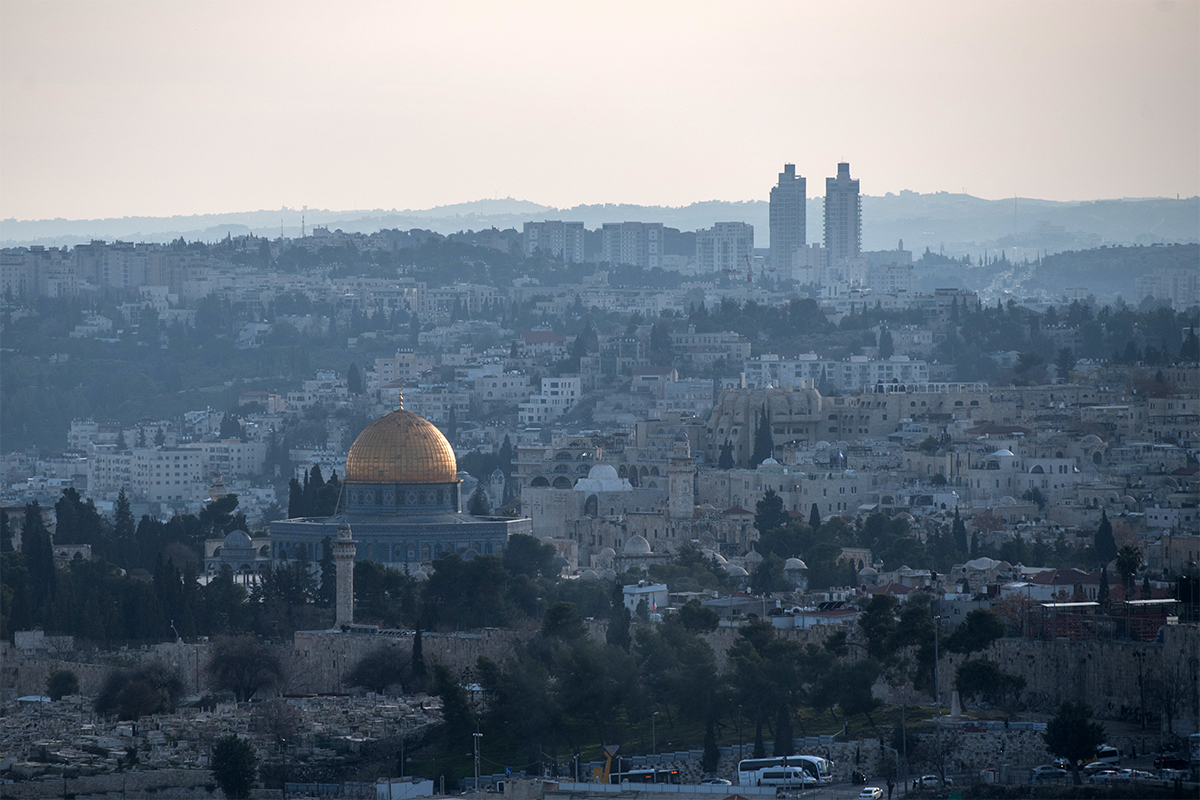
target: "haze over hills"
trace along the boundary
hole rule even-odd
[[[69,246],[94,239],[161,242],[179,239],[213,241],[231,235],[300,236],[302,213],[307,229],[320,225],[367,233],[384,228],[433,230],[443,234],[494,227],[520,229],[525,221],[553,218],[583,221],[588,228],[626,220],[657,221],[681,230],[696,230],[720,221],[744,221],[755,225],[756,247],[769,246],[768,201],[702,201],[679,207],[620,204],[592,204],[558,209],[521,199],[488,199],[424,209],[380,210],[281,209],[165,217],[130,217],[84,220],[0,220],[0,243],[7,247],[28,245]],[[921,253],[926,247],[952,255],[1003,249],[1013,258],[1113,244],[1144,244],[1200,241],[1200,197],[1128,199],[1064,202],[1022,198],[988,200],[958,193],[902,193],[863,197],[863,247],[867,250],[892,249],[903,238],[906,248]],[[807,200],[807,241],[822,241],[824,199],[815,197]]]

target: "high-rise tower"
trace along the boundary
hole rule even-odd
[[[835,265],[844,260],[858,257],[861,252],[861,199],[858,180],[850,178],[849,162],[838,163],[837,178],[826,178],[824,233],[824,242],[830,264]]]
[[[770,192],[769,226],[770,230],[770,261],[777,274],[788,274],[792,265],[792,253],[794,249],[806,245],[806,185],[805,178],[796,174],[794,164],[785,164],[783,173],[779,173],[779,182]]]

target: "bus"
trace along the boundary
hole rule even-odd
[[[777,757],[740,760],[738,766],[738,784],[745,786],[758,785],[762,770],[786,767],[800,767],[820,784],[828,784],[833,782],[833,762],[820,756],[806,755],[794,755]]]
[[[609,775],[610,784],[620,784],[624,782],[645,784],[649,783],[662,784],[681,784],[681,777],[677,769],[637,769],[624,772],[614,772]]]

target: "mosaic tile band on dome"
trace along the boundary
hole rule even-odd
[[[346,462],[345,481],[353,483],[406,484],[447,483],[457,482],[457,464],[453,449],[436,426],[414,413],[404,410],[402,406],[398,409],[376,420],[366,427],[351,446]]]

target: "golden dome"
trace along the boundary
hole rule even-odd
[[[383,484],[421,484],[457,482],[457,466],[453,449],[443,435],[432,423],[402,407],[398,410],[390,413],[374,421],[363,430],[349,450],[343,480],[354,483]]]

